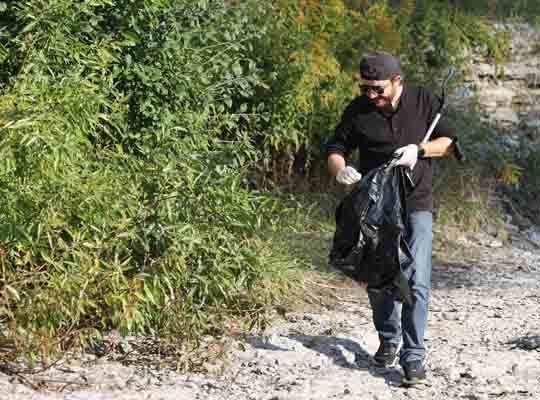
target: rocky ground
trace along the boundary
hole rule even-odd
[[[60,363],[40,374],[15,376],[0,374],[0,399],[32,399],[37,400],[70,399],[149,399],[216,400],[221,399],[300,400],[353,399],[372,400],[395,399],[540,399],[540,245],[534,242],[539,238],[530,233],[505,245],[487,236],[460,237],[456,240],[464,251],[442,257],[435,251],[430,317],[427,335],[428,354],[426,364],[429,376],[428,385],[407,389],[400,385],[401,367],[377,368],[373,365],[372,356],[378,345],[365,292],[361,287],[317,281],[311,283],[314,289],[310,302],[318,306],[300,311],[286,312],[261,335],[242,340],[229,340],[227,358],[208,366],[207,374],[182,374],[146,367],[140,363],[131,366],[103,357],[90,356]]]

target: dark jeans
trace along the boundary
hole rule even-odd
[[[408,220],[408,230],[406,239],[414,258],[414,262],[409,269],[409,281],[412,293],[412,305],[403,304],[383,292],[368,291],[369,298],[373,313],[373,320],[381,340],[394,343],[398,346],[402,339],[403,343],[400,354],[400,363],[416,360],[423,360],[425,356],[424,335],[427,321],[429,292],[431,287],[432,251],[432,213],[428,211],[417,211],[409,213]]]

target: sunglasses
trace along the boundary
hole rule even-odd
[[[367,94],[370,90],[374,92],[378,95],[382,95],[387,87],[390,85],[388,84],[384,86],[374,85],[375,86],[370,85],[360,84],[359,87],[362,92]]]

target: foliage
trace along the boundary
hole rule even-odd
[[[540,3],[535,0],[477,0],[473,1],[459,0],[453,0],[454,5],[467,14],[486,16],[499,19],[508,18],[513,18],[530,21],[531,22],[538,22],[538,17],[540,14]],[[445,0],[437,0],[441,3],[449,3]]]
[[[515,225],[525,226],[532,221],[538,221],[537,205],[534,200],[540,191],[540,183],[537,178],[539,173],[538,152],[526,150],[527,157],[519,156],[514,147],[506,146],[497,132],[473,112],[461,110],[451,110],[449,117],[459,135],[461,144],[467,154],[467,161],[459,164],[449,158],[437,161],[436,176],[434,180],[435,215],[437,222],[443,225],[452,225],[464,231],[470,230],[476,231],[489,226],[499,226],[498,236],[505,237],[505,222],[502,217],[510,211]],[[520,145],[525,146],[525,141]]]
[[[436,165],[433,190],[435,208],[434,213],[435,221],[442,226],[452,225],[466,231],[476,231],[487,224],[498,220],[497,211],[490,202],[496,186],[496,180],[492,173],[493,169],[498,170],[504,165],[504,158],[500,157],[499,152],[491,132],[475,113],[450,108],[448,117],[459,136],[460,143],[466,154],[466,161],[462,164],[448,157],[436,161]]]
[[[526,161],[526,165],[524,177],[524,186],[527,190],[528,203],[532,220],[539,224],[540,224],[540,204],[537,200],[540,196],[540,152],[539,151],[530,154]]]
[[[116,328],[124,332],[157,332],[195,339],[203,332],[216,332],[227,320],[241,317],[255,323],[286,284],[274,287],[275,283],[286,280],[288,268],[279,254],[270,252],[260,232],[268,227],[267,217],[273,209],[273,202],[246,187],[246,171],[257,156],[240,115],[241,101],[261,85],[254,60],[249,59],[249,42],[262,33],[243,16],[241,8],[233,10],[218,2],[166,1],[125,2],[102,0],[84,2],[35,0],[9,6],[21,29],[13,36],[8,59],[21,60],[4,87],[0,105],[0,193],[0,236],[2,276],[0,311],[1,334],[34,355],[39,347],[42,354],[96,335],[104,329]]]
[[[527,156],[517,160],[516,168],[519,172],[518,181],[513,187],[507,188],[506,192],[508,196],[508,201],[515,210],[520,214],[519,217],[525,217],[536,225],[540,225],[540,204],[538,201],[540,194],[540,150],[529,152]]]
[[[520,179],[522,175],[523,168],[511,162],[507,162],[509,163],[504,164],[500,172],[498,177],[501,181],[503,183],[507,185],[511,185],[518,186]]]

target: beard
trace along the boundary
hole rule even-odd
[[[390,94],[392,95],[386,96],[380,95],[375,98],[369,100],[378,108],[384,109],[388,108],[392,108],[392,100],[394,97],[394,93]]]
[[[383,111],[393,111],[393,107],[392,102],[396,95],[397,89],[393,88],[390,94],[386,95],[379,95],[376,97],[370,100],[373,105],[379,109]]]

